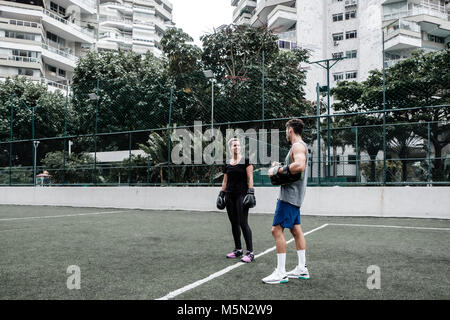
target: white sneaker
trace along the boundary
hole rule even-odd
[[[288,272],[287,273],[288,278],[308,279],[310,278],[309,272],[306,266],[303,268],[298,267],[300,266],[296,266],[294,269]]]
[[[263,282],[269,284],[276,284],[287,283],[289,280],[285,272],[284,273],[279,271],[278,269],[274,269],[276,270],[270,275],[262,279]]]

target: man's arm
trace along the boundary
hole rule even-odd
[[[304,172],[306,168],[306,149],[304,145],[302,144],[294,144],[292,147],[291,153],[293,161],[289,166],[289,171],[293,174],[297,174],[301,172]],[[279,168],[278,172],[283,174],[283,168]]]

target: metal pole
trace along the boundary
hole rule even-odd
[[[328,155],[327,159],[328,159],[327,173],[328,179],[331,177],[331,173],[330,168],[331,170],[331,166],[330,137],[330,75],[329,77],[330,67],[329,60],[326,61],[327,65],[327,151]]]
[[[13,119],[14,111],[13,98],[11,95],[10,100],[10,106],[11,110],[10,117],[10,146],[9,151],[10,149],[9,156],[9,184],[11,187],[12,183],[12,153],[13,129]]]
[[[211,134],[213,137],[214,133],[214,126],[213,128],[214,120],[214,79],[211,79],[211,89],[212,93],[211,100]],[[211,177],[210,181],[212,186],[214,185],[214,171],[215,167],[214,164],[214,160],[211,167]],[[215,149],[213,149],[213,159],[215,155]]]
[[[384,32],[384,28],[382,31],[382,47],[383,53],[382,51],[383,63],[382,69],[383,71],[383,185],[387,184],[386,183],[386,96],[385,75],[385,47]]]
[[[321,147],[320,118],[320,86],[318,82],[316,86],[317,98],[317,140],[318,168],[318,184],[320,187],[321,177]]]
[[[359,182],[359,154],[358,137],[358,127],[356,127],[355,130],[355,142],[356,160],[356,182]]]
[[[431,179],[431,148],[430,144],[431,136],[431,131],[430,124],[428,121],[427,126],[427,155],[428,159],[427,176],[427,182],[430,183]]]
[[[168,169],[168,183],[170,186],[170,172],[171,152],[171,141],[170,134],[172,117],[172,113],[173,97],[173,87],[171,87],[170,95],[169,112],[168,132],[168,163],[167,161]]]
[[[66,163],[66,156],[67,140],[66,135],[67,137],[67,123],[68,103],[68,87],[67,85],[66,92],[66,103],[65,108],[64,127],[64,142],[63,161],[63,171],[62,184],[65,184]]]
[[[131,167],[132,155],[131,151],[132,145],[132,134],[130,131],[129,136],[129,155],[128,172],[128,185],[130,185],[131,181]]]
[[[97,173],[96,169],[97,165],[97,143],[98,123],[98,110],[99,90],[99,79],[97,79],[96,96],[97,96],[96,103],[95,121],[94,144],[94,185],[98,184],[97,183]]]

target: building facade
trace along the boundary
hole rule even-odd
[[[14,1],[0,1],[0,80],[17,75],[26,77],[33,81],[46,83],[50,90],[67,90],[71,80],[78,58],[86,54],[88,50],[131,50],[143,54],[149,50],[158,56],[161,54],[160,41],[165,30],[173,25],[172,20],[172,4],[166,0],[105,1],[101,0],[18,0]]]

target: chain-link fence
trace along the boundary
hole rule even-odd
[[[283,161],[290,147],[285,136],[285,123],[292,118],[304,119],[305,128],[302,138],[308,145],[308,184],[313,185],[450,185],[450,163],[449,84],[428,72],[419,71],[419,76],[412,78],[405,72],[413,67],[405,62],[373,74],[365,81],[358,83],[343,81],[330,90],[317,84],[315,100],[307,101],[301,84],[304,77],[295,82],[275,72],[261,57],[259,65],[250,66],[244,76],[209,78],[201,71],[169,76],[165,79],[129,79],[99,80],[73,85],[66,95],[52,95],[41,97],[9,95],[0,105],[0,185],[146,185],[150,186],[171,185],[220,185],[222,181],[222,166],[227,157],[227,138],[237,135],[241,140],[242,151],[254,164],[254,182],[256,186],[271,185],[266,171],[272,160]],[[187,143],[179,136],[183,134],[192,139]],[[183,162],[173,159],[182,153]],[[216,160],[210,163],[205,160],[211,156]]]

